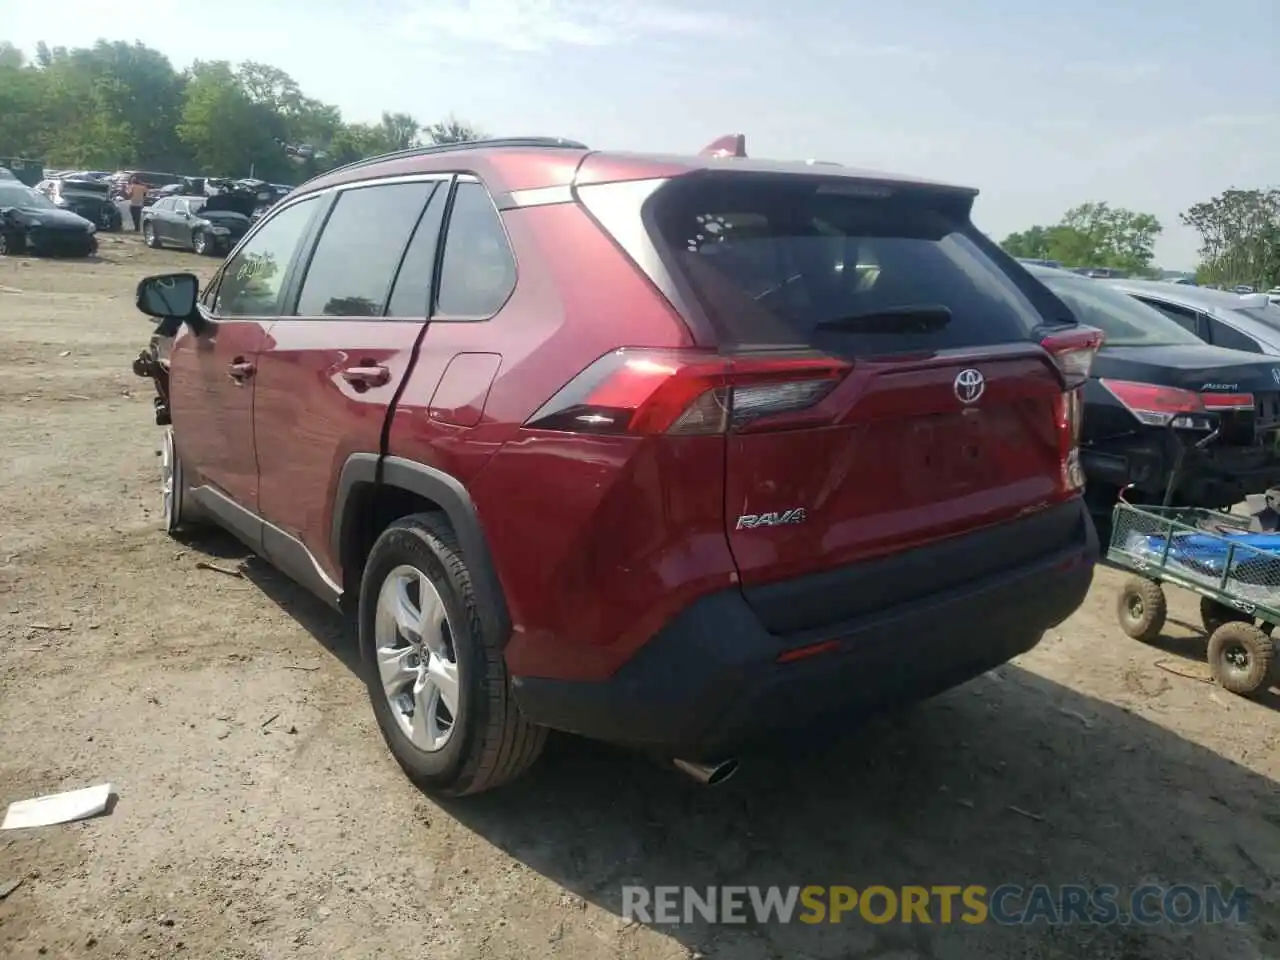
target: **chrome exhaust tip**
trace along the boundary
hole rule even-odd
[[[672,761],[675,768],[683,772],[702,784],[708,786],[715,786],[725,782],[737,772],[740,763],[735,759],[727,759],[711,764],[706,764],[683,760],[677,758]]]

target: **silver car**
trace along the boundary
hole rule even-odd
[[[1241,295],[1233,292],[1164,282],[1123,279],[1101,281],[1157,309],[1206,342],[1219,346],[1272,356],[1280,356],[1280,304],[1272,302],[1266,294]]]

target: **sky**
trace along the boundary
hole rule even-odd
[[[1100,200],[1157,216],[1164,226],[1156,261],[1170,270],[1193,267],[1198,236],[1178,223],[1179,212],[1226,189],[1280,186],[1280,0],[1076,0],[1062,4],[980,0],[913,0],[896,5],[860,0],[438,0],[224,0],[216,4],[166,0],[131,0],[126,4],[62,0],[54,17],[40,4],[0,0],[0,37],[30,51],[38,41],[74,48],[101,38],[141,42],[165,52],[179,69],[197,58],[264,61],[289,72],[309,95],[339,106],[348,120],[376,120],[382,110],[407,111],[426,123],[452,114],[494,135],[559,135],[602,148],[693,153],[725,133],[745,133],[749,155],[785,159],[816,159],[961,183],[980,189],[973,219],[996,239],[1034,224],[1050,224],[1075,203]]]

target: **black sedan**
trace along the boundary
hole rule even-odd
[[[1280,366],[1255,354],[1208,345],[1165,316],[1102,282],[1067,271],[1028,267],[1083,323],[1102,329],[1107,339],[1095,358],[1085,390],[1080,456],[1087,483],[1087,498],[1097,517],[1108,517],[1121,488],[1131,487],[1126,496],[1131,502],[1161,503],[1169,493],[1173,505],[1222,509],[1280,485]]]
[[[12,181],[0,181],[0,255],[15,255],[19,254],[89,256],[97,252],[96,226],[90,221],[58,206],[42,194],[23,184]]]
[[[122,214],[111,201],[108,183],[77,175],[45,180],[38,184],[35,189],[61,208],[83,217],[95,223],[100,231],[118,232],[122,227]]]
[[[142,231],[147,245],[156,248],[166,245],[180,246],[202,255],[224,255],[249,229],[255,199],[233,194],[210,196],[164,196],[142,212]]]

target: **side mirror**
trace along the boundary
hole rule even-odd
[[[149,316],[164,320],[189,321],[196,313],[196,304],[200,280],[192,273],[174,273],[146,277],[138,284],[136,292],[136,305],[141,312]]]

